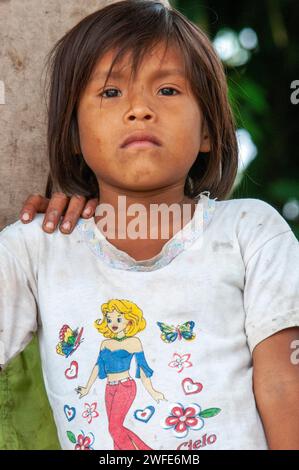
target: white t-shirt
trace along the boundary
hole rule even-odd
[[[5,364],[26,347],[34,331],[38,333],[45,385],[56,423],[62,449],[157,449],[174,450],[239,449],[267,449],[267,444],[252,388],[252,351],[258,343],[282,329],[299,325],[299,256],[298,243],[288,224],[272,206],[260,200],[247,198],[219,201],[209,198],[209,193],[203,192],[191,221],[166,244],[158,255],[145,262],[134,259],[108,242],[95,224],[94,219],[80,219],[73,233],[66,236],[57,231],[49,236],[41,230],[43,215],[38,215],[32,223],[24,225],[19,221],[5,228],[0,235],[0,363]],[[110,327],[112,311],[120,321],[130,321],[124,341],[117,341]],[[75,389],[86,386],[93,370],[97,372],[96,378],[88,394],[81,398]]]

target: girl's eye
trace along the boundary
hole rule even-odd
[[[121,323],[123,321],[121,320],[123,319],[119,318],[117,319],[118,323]]]
[[[179,94],[179,91],[171,87],[165,87],[163,88],[159,91],[164,90],[172,90],[176,92],[176,94]],[[172,95],[168,95],[168,94],[165,96],[174,96]]]
[[[108,324],[112,322],[111,321],[109,318],[107,321]]]
[[[108,96],[104,96],[106,92],[107,93],[112,93],[116,91],[117,92],[119,92],[120,91],[114,88],[112,88],[105,90],[98,95],[105,98],[116,97],[116,95],[112,95],[114,94]],[[176,94],[179,94],[180,92],[172,87],[165,87],[161,89],[158,91],[165,90],[171,90],[176,92]],[[167,94],[163,96],[175,96],[172,94]]]
[[[111,92],[115,91],[119,91],[115,89],[108,89],[100,93],[100,96],[105,97],[104,94],[113,91]]]

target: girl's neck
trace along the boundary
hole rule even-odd
[[[173,204],[192,204],[193,200],[184,194],[184,181],[172,186],[145,191],[124,190],[120,188],[113,187],[103,182],[99,183],[99,193],[100,195],[99,204],[109,204],[117,211],[119,206],[120,196],[125,197],[127,207],[137,203],[142,205],[149,211],[152,204],[165,204],[169,206]]]
[[[192,219],[196,206],[196,201],[185,196],[183,192],[183,187],[176,187],[169,190],[157,190],[146,193],[112,191],[110,188],[100,189],[100,200],[98,209],[104,208],[104,204],[108,204],[112,206],[114,210],[114,230],[112,234],[106,232],[104,235],[109,242],[117,248],[127,253],[137,261],[149,259],[159,254],[165,244]],[[136,211],[136,206],[130,213],[134,215],[128,215],[128,210],[132,205],[137,203],[142,205],[143,213],[146,216],[142,218],[142,223],[146,225],[143,233],[146,233],[146,238],[133,238],[128,235],[130,222],[137,217]],[[164,218],[159,216],[156,220],[155,231],[153,231],[153,220],[151,210],[154,204],[159,205],[163,204],[165,212]],[[107,219],[107,212],[103,212],[102,215],[96,215],[100,212],[96,210],[95,222],[98,226],[105,223],[103,219]],[[179,216],[175,219],[171,210],[169,210],[172,204],[176,204]],[[118,196],[125,196],[120,204],[121,198]],[[139,232],[142,229],[138,227]],[[122,232],[122,236],[118,235]],[[153,237],[153,233],[157,234]]]

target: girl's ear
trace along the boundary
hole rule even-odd
[[[205,121],[204,121],[202,126],[201,139],[201,143],[199,151],[200,152],[206,153],[210,151],[211,148],[210,139],[208,128]]]

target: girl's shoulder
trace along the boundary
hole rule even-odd
[[[32,222],[25,224],[19,220],[4,227],[0,232],[0,243],[14,246],[15,245],[28,245],[32,250],[37,249],[38,246],[43,240],[46,245],[60,243],[66,243],[74,238],[78,238],[76,227],[71,234],[67,235],[62,234],[58,228],[53,233],[49,234],[43,231],[42,227],[44,219],[44,214],[36,214],[36,215]]]
[[[222,217],[228,220],[234,221],[240,229],[254,227],[270,226],[275,229],[276,227],[278,231],[290,230],[289,225],[277,209],[270,204],[262,200],[254,198],[241,198],[237,199],[231,199],[218,201],[216,199],[215,208],[215,212],[218,217]]]
[[[39,239],[42,235],[42,223],[44,214],[37,214],[33,221],[28,224],[24,224],[19,220],[4,227],[0,232],[0,244],[4,247],[10,252],[20,258],[24,258],[26,253],[30,253],[33,257],[39,243]]]
[[[8,269],[12,264],[19,269],[20,272],[24,272],[29,279],[34,279],[36,270],[38,263],[40,240],[43,232],[41,227],[44,214],[38,214],[30,224],[24,224],[19,220],[6,226],[5,228],[0,231],[0,256],[2,267]]]
[[[275,207],[268,203],[262,200],[253,198],[241,198],[239,199],[232,199],[220,201],[216,201],[214,218],[215,224],[222,232],[225,231],[230,237],[234,237],[238,243],[242,254],[245,261],[249,259],[253,254],[267,243],[278,236],[286,234],[292,239],[296,239],[289,224]]]
[[[113,351],[116,351],[120,349],[126,349],[128,352],[133,353],[137,352],[139,344],[139,343],[135,341],[135,338],[130,337],[132,338],[128,338],[122,342],[121,343],[113,339],[109,339],[103,340],[101,346],[101,350],[107,348]]]
[[[62,234],[58,228],[54,233],[49,234],[43,231],[42,227],[44,218],[44,214],[37,214],[32,222],[24,225],[20,220],[10,224],[0,231],[0,242],[1,256],[13,257],[19,261],[23,268],[29,267],[34,270],[38,265],[38,259],[51,260],[56,253],[61,253],[66,252],[73,246],[75,246],[77,241],[80,237],[76,229],[69,235]]]
[[[42,230],[42,226],[44,214],[37,214],[32,222],[25,224],[18,220],[4,227],[0,232],[0,240],[6,240],[12,237],[15,238],[28,238],[38,236],[39,230]]]
[[[217,206],[222,207],[232,211],[245,210],[263,213],[268,213],[274,211],[278,212],[272,205],[267,202],[260,199],[254,198],[236,198],[221,200],[217,200],[217,197],[215,201]]]

